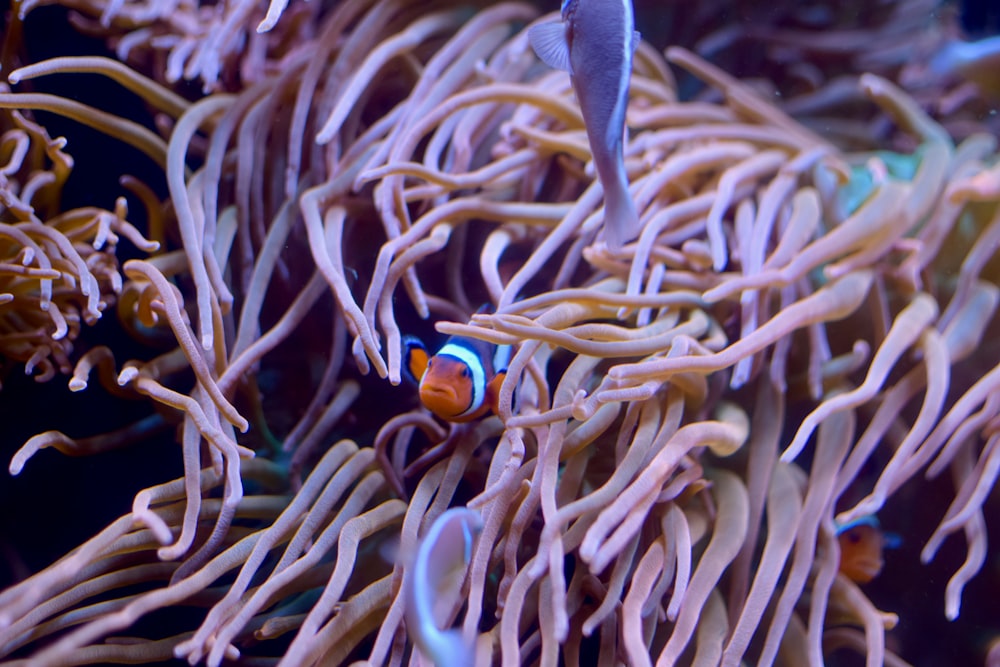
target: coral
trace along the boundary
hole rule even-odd
[[[115,253],[120,234],[146,248],[150,245],[128,221],[125,198],[118,199],[114,211],[88,207],[59,212],[60,192],[71,172],[74,160],[64,151],[65,139],[52,140],[45,129],[15,110],[3,114],[0,156],[4,163],[0,170],[0,237],[0,356],[8,373],[12,364],[20,364],[41,383],[50,380],[58,373],[70,373],[72,349],[83,324],[93,325],[112,304],[123,286]],[[17,97],[4,89],[0,91],[0,104],[9,108],[17,105]]]
[[[987,558],[987,499],[997,473],[1000,368],[995,344],[1000,217],[995,137],[973,132],[959,140],[891,79],[867,72],[851,96],[894,125],[887,133],[826,134],[692,51],[641,44],[635,57],[624,158],[643,233],[618,250],[595,241],[604,218],[583,124],[567,75],[541,67],[527,43],[526,28],[541,17],[532,5],[346,0],[331,7],[274,3],[258,37],[250,4],[69,3],[122,45],[169,51],[166,69],[148,65],[149,78],[111,60],[62,58],[15,70],[18,85],[55,73],[108,77],[136,92],[160,115],[166,138],[110,114],[25,92],[6,94],[4,105],[64,112],[139,148],[163,166],[170,206],[135,186],[151,217],[147,258],[126,260],[118,314],[128,332],[166,347],[150,360],[123,359],[112,346],[93,346],[77,360],[70,387],[84,389],[94,368],[108,389],[147,397],[178,430],[185,475],[138,493],[130,511],[65,557],[0,593],[0,654],[42,665],[156,661],[399,664],[416,659],[414,618],[454,630],[483,664],[653,664],[818,664],[843,645],[864,654],[867,664],[904,664],[886,640],[908,609],[876,602],[840,571],[837,525],[899,505],[906,485],[949,471],[954,489],[920,557],[927,563],[956,531],[966,535],[966,560],[947,584],[945,615],[958,617],[964,592]],[[429,333],[515,346],[494,415],[471,423],[441,424],[402,382],[403,333]],[[441,561],[458,570],[462,593],[416,610],[406,591],[424,590],[412,553],[468,548]],[[81,454],[144,432],[76,440],[56,430],[37,435],[15,455],[10,472],[26,474],[44,446]],[[477,529],[442,538],[436,520],[452,507],[468,507]],[[164,88],[183,72],[213,92],[190,103]],[[192,612],[152,630],[141,621],[189,606]],[[705,87],[697,97],[678,94],[679,75]],[[36,290],[54,277],[40,263],[28,282]],[[133,229],[111,214],[94,217],[121,234]],[[789,41],[780,30],[759,38]]]

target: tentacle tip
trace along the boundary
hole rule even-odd
[[[885,81],[880,77],[874,74],[868,73],[863,73],[858,80],[858,84],[865,93],[870,94],[878,89]]]
[[[527,573],[528,577],[535,580],[541,579],[546,570],[547,566],[543,559],[528,567]]]
[[[927,565],[931,563],[936,555],[938,545],[934,543],[928,543],[920,553],[920,560],[923,565]]]
[[[186,551],[186,547],[179,545],[174,536],[166,525],[157,521],[144,521],[140,524],[151,531],[155,540],[162,546],[157,549],[157,556],[161,561],[166,562],[176,560],[182,556]]]
[[[134,366],[127,366],[120,371],[117,380],[117,384],[122,387],[126,386],[136,378],[139,374],[139,370]]]
[[[328,131],[325,127],[324,129],[317,133],[315,137],[315,143],[320,146],[322,146],[330,142],[334,137],[336,133]]]

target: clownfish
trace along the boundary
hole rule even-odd
[[[506,368],[510,355],[510,346],[493,346],[485,342],[461,336],[451,336],[432,357],[418,339],[408,335],[403,341],[404,366],[410,379],[418,385],[420,402],[439,419],[451,422],[467,422],[480,418],[490,411],[496,412],[500,387],[506,375]]]
[[[839,571],[854,582],[861,584],[868,583],[880,573],[883,566],[883,548],[896,548],[900,541],[897,535],[883,533],[878,520],[874,515],[866,515],[844,524],[837,525],[835,533],[838,539],[840,550],[840,562]]]
[[[957,75],[976,84],[982,92],[994,97],[1000,97],[1000,35],[971,42],[952,40],[946,43],[930,62],[931,71],[938,75]]]
[[[561,9],[562,21],[542,23],[531,27],[528,32],[529,43],[540,59],[551,67],[568,71],[580,105],[596,170],[604,191],[605,205],[604,235],[609,247],[616,249],[639,235],[640,224],[634,203],[629,193],[623,153],[623,138],[633,56],[641,37],[634,29],[632,0],[564,0]]]

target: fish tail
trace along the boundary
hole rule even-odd
[[[425,648],[427,655],[437,667],[473,667],[476,659],[476,648],[474,643],[470,645],[466,641],[459,628],[441,631],[433,645]]]
[[[636,238],[640,231],[640,223],[636,208],[628,189],[627,184],[623,184],[618,187],[609,188],[605,190],[604,238],[611,249],[619,249],[626,243]]]

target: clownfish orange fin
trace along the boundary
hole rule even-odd
[[[429,353],[420,340],[412,336],[404,336],[402,341],[403,353],[403,368],[408,379],[418,386],[427,368],[430,357]]]
[[[487,402],[493,414],[498,414],[498,406],[500,390],[503,382],[506,376],[506,369],[496,373],[492,379],[487,383]]]

